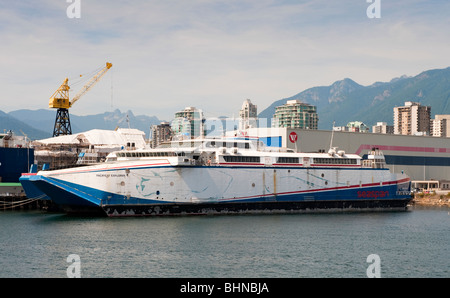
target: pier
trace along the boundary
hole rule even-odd
[[[12,183],[0,183],[0,211],[15,210],[48,210],[49,208],[53,208],[52,202],[47,200],[33,199],[28,199],[22,187],[21,183],[10,182]]]

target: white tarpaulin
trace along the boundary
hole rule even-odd
[[[37,142],[47,145],[68,144],[82,144],[98,146],[113,147],[117,147],[131,145],[133,142],[136,148],[141,148],[145,147],[145,132],[135,129],[124,129],[120,128],[116,130],[107,130],[95,129],[75,134],[55,137],[39,140]]]

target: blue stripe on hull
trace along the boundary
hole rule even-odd
[[[31,177],[34,177],[34,175],[22,175],[19,180],[24,190],[27,197],[27,198],[32,199],[47,200],[51,200],[51,198],[47,196],[44,192],[40,191],[34,183]]]
[[[98,207],[100,201],[95,198],[91,193],[86,191],[92,191],[82,186],[77,186],[72,184],[64,183],[59,180],[37,175],[32,176],[28,176],[28,182],[26,177],[21,178],[23,183],[26,185],[32,184],[32,190],[38,193],[45,194],[49,198],[55,203],[59,205],[73,205]]]

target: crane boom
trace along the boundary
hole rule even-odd
[[[101,70],[93,77],[90,80],[87,84],[83,86],[83,88],[71,99],[69,107],[70,107],[83,95],[93,87],[104,75],[112,66],[112,64],[108,62],[107,62],[105,67]]]

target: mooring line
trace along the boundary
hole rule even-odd
[[[14,202],[0,201],[0,204],[4,204],[3,205],[1,208],[2,210],[15,208],[17,207],[31,203],[39,199],[28,199],[26,200],[25,200]]]

